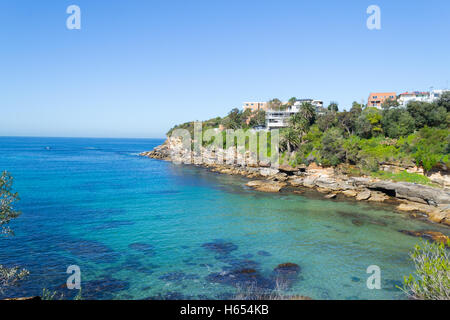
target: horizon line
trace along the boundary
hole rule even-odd
[[[148,140],[152,139],[157,140],[155,139],[162,140],[167,138],[165,137],[152,138],[144,137],[96,137],[88,136],[90,137],[84,136],[36,136],[22,135],[24,136],[18,135],[12,135],[10,136],[0,135],[0,138],[44,138],[75,139],[136,139],[143,140],[148,139]]]

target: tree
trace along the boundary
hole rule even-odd
[[[447,124],[446,120],[447,114],[447,109],[443,106],[439,106],[438,103],[431,103],[416,101],[410,101],[407,106],[407,110],[415,121],[415,126],[417,130],[426,126],[433,127],[438,127],[445,128]]]
[[[282,128],[280,136],[280,141],[282,148],[286,150],[290,153],[292,150],[300,145],[300,137],[297,131],[290,127],[286,128]]]
[[[306,125],[307,120],[299,113],[294,113],[289,120],[289,123],[290,127],[299,132],[303,132]]]
[[[279,99],[275,98],[271,100],[267,103],[267,106],[268,110],[280,110],[282,106],[282,102]]]
[[[438,107],[442,107],[446,109],[447,112],[450,112],[450,91],[445,91],[438,100],[436,104],[437,104]]]
[[[421,300],[450,300],[450,267],[449,254],[444,243],[437,244],[426,241],[422,241],[422,243],[415,246],[414,250],[410,255],[415,265],[417,278],[411,274],[407,277],[404,277],[404,284],[402,290],[411,298]],[[450,246],[450,241],[448,241],[446,246]]]
[[[228,113],[227,117],[223,118],[222,124],[225,128],[230,129],[237,129],[241,128],[242,124],[242,113],[239,109],[235,108]]]
[[[330,165],[335,166],[345,160],[346,151],[343,147],[344,138],[343,138],[341,130],[337,128],[332,128],[327,130],[324,135],[322,139],[322,146],[320,152],[322,159],[322,163],[325,165]]]
[[[299,114],[308,121],[309,125],[313,124],[315,120],[316,116],[315,108],[311,103],[305,102],[300,106]]]
[[[354,133],[354,132],[356,128],[356,122],[357,118],[354,113],[346,111],[344,111],[337,114],[337,122],[340,128],[341,128],[346,132],[348,136]]]
[[[265,125],[265,121],[266,113],[264,110],[260,109],[261,110],[256,111],[251,118],[249,124],[252,127]]]
[[[295,105],[293,104],[295,103],[297,99],[296,97],[293,97],[289,99],[287,103],[288,107],[289,106]]]
[[[5,235],[13,235],[13,231],[9,228],[8,224],[20,215],[20,212],[14,210],[14,203],[19,199],[17,193],[13,193],[12,190],[13,179],[10,174],[5,171],[0,177],[0,234]],[[29,273],[27,270],[16,267],[8,268],[0,265],[0,294],[8,287],[17,284],[21,280],[25,278]]]
[[[362,105],[355,101],[352,103],[352,107],[350,111],[352,113],[359,116],[361,114],[363,107]]]
[[[18,194],[12,192],[13,178],[9,173],[5,171],[0,177],[0,229],[1,227],[0,234],[6,235],[13,234],[13,232],[8,226],[11,220],[16,218],[22,213],[14,210],[14,203],[19,200]]]
[[[318,126],[320,130],[325,131],[337,125],[338,123],[338,119],[335,112],[327,111],[326,113],[321,115],[317,118],[316,123]]]
[[[330,102],[329,107],[328,105],[328,110],[334,112],[338,112],[338,103],[336,102]]]
[[[388,137],[393,138],[398,138],[402,136],[406,136],[414,132],[415,128],[415,124],[414,120],[410,114],[405,109],[401,108],[390,108],[392,109],[385,108],[382,113],[382,117],[381,122],[383,130]]]
[[[356,134],[361,137],[366,139],[379,135],[382,131],[381,122],[382,116],[380,112],[377,108],[373,107],[368,107],[363,110],[361,114],[358,118],[356,122]]]
[[[385,109],[389,109],[393,107],[398,107],[399,105],[398,101],[395,99],[387,98],[382,104],[382,108]]]

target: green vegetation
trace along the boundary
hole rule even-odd
[[[372,172],[372,176],[382,179],[396,181],[402,181],[420,184],[426,185],[435,186],[430,180],[429,178],[423,175],[415,173],[408,173],[407,171],[403,171],[399,173],[394,173],[382,171]]]
[[[13,232],[8,226],[12,219],[17,218],[21,213],[15,210],[14,209],[14,204],[18,199],[18,194],[12,192],[13,179],[9,173],[3,172],[0,178],[0,234],[5,236],[14,234]],[[7,288],[17,284],[26,277],[30,274],[27,270],[16,267],[9,268],[2,265],[0,265],[0,293],[3,293]]]
[[[292,164],[308,164],[312,162],[326,166],[335,166],[339,164],[349,164],[358,166],[363,173],[374,175],[382,178],[426,184],[430,184],[429,179],[421,175],[404,173],[397,174],[379,173],[379,165],[383,163],[392,163],[400,165],[415,165],[423,167],[426,172],[435,169],[449,170],[450,164],[449,156],[450,152],[450,93],[446,93],[436,103],[412,102],[405,108],[399,107],[397,101],[387,101],[383,106],[382,110],[371,107],[366,107],[354,102],[350,111],[338,112],[336,103],[331,103],[326,113],[318,116],[312,116],[310,121],[300,114],[292,118],[290,128],[284,129],[285,141],[292,141],[291,146],[295,146],[295,159]],[[281,145],[282,151],[288,149]],[[300,138],[300,142],[296,139],[295,134]],[[302,122],[308,125],[297,125]]]
[[[450,93],[446,92],[435,103],[411,102],[406,107],[400,107],[395,99],[386,101],[380,109],[364,106],[354,101],[350,110],[340,112],[337,103],[332,101],[324,113],[316,114],[315,107],[308,103],[304,103],[297,114],[292,116],[289,127],[280,130],[280,151],[289,154],[282,157],[294,165],[316,163],[325,166],[335,166],[341,164],[356,165],[361,173],[374,175],[382,178],[426,184],[431,183],[426,177],[407,173],[393,174],[379,173],[380,164],[387,163],[410,166],[415,165],[422,167],[426,172],[436,169],[447,171],[450,167]],[[265,112],[261,110],[256,112],[234,109],[225,117],[211,119],[203,122],[203,130],[221,126],[225,129],[248,129],[265,123]],[[288,103],[283,105],[279,99],[272,99],[267,104],[273,109],[282,110],[295,102],[295,98],[291,98]],[[172,128],[169,133],[178,128],[188,129],[193,135],[193,121]],[[225,131],[222,138],[225,147]]]
[[[404,278],[404,284],[402,289],[410,298],[422,300],[450,300],[450,267],[449,254],[444,244],[431,243],[427,241],[422,241],[422,243],[416,246],[410,256],[414,263],[416,268],[415,275],[410,275]],[[447,246],[450,246],[450,241],[448,241]]]
[[[51,291],[45,288],[44,288],[41,295],[41,299],[44,300],[64,300],[65,298],[63,294],[58,294],[58,292],[56,291]],[[81,288],[73,299],[74,300],[83,300],[82,295],[82,293]]]

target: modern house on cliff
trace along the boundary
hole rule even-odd
[[[266,125],[267,129],[274,129],[287,127],[289,124],[289,120],[291,116],[300,111],[300,108],[303,103],[309,103],[313,105],[316,109],[316,113],[320,114],[323,113],[323,101],[319,100],[307,99],[298,99],[292,106],[288,106],[285,110],[266,110]]]

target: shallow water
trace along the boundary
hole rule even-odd
[[[150,150],[163,140],[115,139],[0,138],[0,170],[9,170],[15,178],[15,189],[22,196],[18,208],[24,213],[12,225],[16,236],[0,240],[0,264],[25,266],[31,273],[25,283],[4,293],[9,296],[39,295],[45,288],[63,293],[68,299],[77,293],[63,288],[67,278],[66,270],[69,265],[79,265],[82,273],[82,293],[85,298],[102,299],[188,298],[193,299],[234,297],[240,278],[227,277],[227,272],[239,269],[255,269],[258,283],[270,289],[273,285],[274,269],[278,264],[289,262],[298,264],[302,270],[287,289],[287,293],[305,295],[317,299],[401,299],[405,297],[395,286],[414,269],[407,255],[419,239],[402,234],[398,230],[436,230],[449,234],[446,228],[394,212],[390,206],[347,201],[325,200],[320,197],[285,193],[275,194],[258,193],[245,187],[243,178],[216,174],[190,166],[178,166],[167,162],[139,157],[138,152]],[[368,290],[366,268],[375,264],[381,268],[382,290]]]

